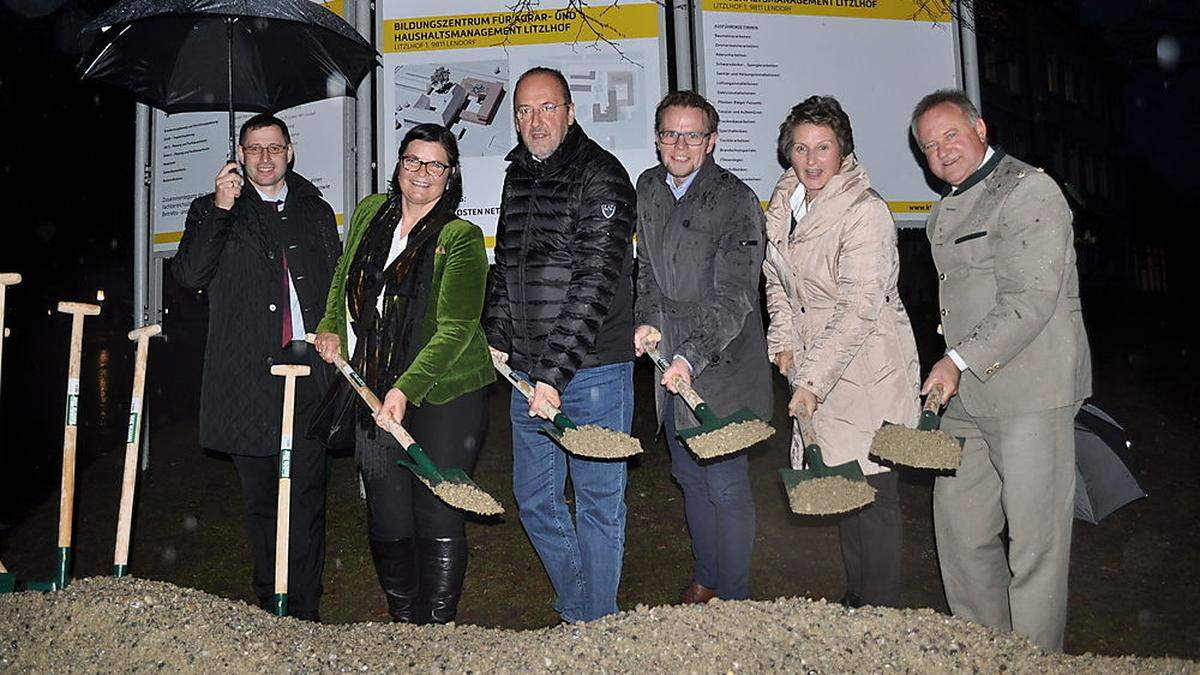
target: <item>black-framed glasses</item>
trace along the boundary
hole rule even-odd
[[[281,144],[274,143],[267,145],[256,144],[247,146],[243,144],[241,147],[245,153],[257,156],[261,156],[264,151],[271,156],[278,156],[284,153],[288,146],[287,144]]]
[[[525,120],[531,117],[536,110],[544,115],[551,115],[561,108],[569,107],[570,103],[545,103],[537,106],[525,105],[516,106],[515,113],[518,120]]]
[[[683,138],[686,144],[693,147],[703,145],[713,132],[708,132],[692,131],[684,132],[673,130],[659,130],[656,135],[659,143],[663,145],[670,146],[677,145],[678,139]]]
[[[406,171],[415,173],[424,167],[429,175],[433,177],[442,177],[450,166],[442,162],[435,160],[424,161],[412,155],[405,155],[401,157],[401,165]]]

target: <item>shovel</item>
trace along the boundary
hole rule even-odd
[[[58,531],[58,563],[56,576],[53,581],[56,591],[65,588],[69,581],[71,572],[77,433],[77,413],[79,395],[84,317],[100,315],[100,306],[86,303],[60,302],[57,307],[58,311],[72,316],[65,418],[63,458]]]
[[[692,410],[700,422],[700,426],[676,431],[677,435],[698,458],[707,459],[732,454],[765,440],[774,434],[774,429],[748,409],[742,408],[723,418],[717,417],[705,402],[691,386],[681,381],[676,381],[678,394]],[[643,344],[644,351],[654,362],[659,369],[664,371],[671,365],[655,347]]]
[[[939,429],[941,420],[938,412],[943,401],[943,390],[940,384],[933,387],[927,397],[917,428],[913,429],[887,422],[875,433],[870,450],[871,455],[891,463],[922,469],[953,471],[960,465],[962,452],[961,439],[957,440]]]
[[[20,273],[0,273],[0,328],[3,327],[5,311],[5,294],[8,286],[20,283],[21,279]],[[5,567],[0,562],[0,593],[12,592],[15,588],[15,575],[7,571]],[[3,343],[3,337],[8,337],[7,329],[2,329],[0,333],[0,363],[2,363]]]
[[[463,470],[454,468],[439,469],[419,445],[400,424],[390,423],[387,429],[405,450],[411,460],[397,459],[398,463],[412,471],[439,498],[453,507],[483,515],[497,515],[503,513],[503,508],[499,502],[475,483]],[[348,381],[373,413],[377,413],[382,404],[358,374],[339,354],[334,354],[333,363]],[[306,339],[310,344],[315,342],[316,335],[311,333],[306,335]]]
[[[161,325],[154,324],[129,332],[128,338],[136,342],[136,350],[133,386],[128,424],[124,465],[114,557],[113,574],[117,577],[124,577],[128,572],[128,560],[131,533],[133,504],[137,473],[137,466],[142,424],[141,414],[150,338],[161,333]]]
[[[277,526],[276,531],[273,612],[276,616],[288,616],[288,569],[290,538],[291,463],[296,379],[310,375],[309,365],[273,365],[270,370],[272,375],[285,377],[285,381],[282,414],[277,497]]]
[[[553,426],[544,426],[540,431],[554,440],[567,451],[578,456],[599,459],[622,459],[642,452],[642,448],[637,439],[623,433],[591,424],[578,426],[559,409],[546,403],[541,410],[550,417]],[[518,377],[507,364],[499,360],[493,352],[493,365],[502,376],[528,400],[533,400],[534,388],[529,382]]]
[[[791,510],[795,513],[803,515],[825,515],[846,513],[870,504],[874,501],[875,490],[867,482],[857,461],[831,466],[825,465],[812,425],[811,413],[803,411],[796,417],[802,440],[807,442],[802,453],[807,470],[779,469],[786,490]]]

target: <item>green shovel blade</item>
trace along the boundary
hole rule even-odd
[[[809,468],[801,470],[784,468],[779,470],[782,480],[788,489],[794,488],[800,482],[818,478],[839,476],[848,480],[865,482],[865,477],[858,462],[853,460],[845,463],[832,466],[826,465],[822,459],[819,445],[811,444],[804,448],[805,465]]]
[[[16,581],[15,574],[11,573],[2,573],[0,576],[0,593],[9,593],[14,591],[16,586]]]
[[[677,436],[682,440],[686,441],[691,438],[714,431],[733,424],[754,421],[761,421],[759,417],[748,409],[742,408],[723,418],[717,418],[708,411],[707,404],[700,404],[694,411],[702,423],[698,426],[677,431]]]

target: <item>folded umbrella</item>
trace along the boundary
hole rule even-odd
[[[358,85],[377,63],[376,51],[353,27],[329,10],[309,0],[123,0],[83,28],[84,37],[98,37],[78,66],[83,78],[106,82],[130,91],[138,101],[170,113],[229,110],[232,158],[235,111],[272,112],[304,103],[338,96],[354,96]]]
[[[1133,501],[1147,496],[1132,474],[1132,445],[1127,439],[1124,429],[1110,416],[1094,404],[1084,404],[1075,418],[1076,473],[1075,518],[1096,524],[1115,511]]]

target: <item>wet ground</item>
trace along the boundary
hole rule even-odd
[[[1152,322],[1131,333],[1138,341],[1120,339],[1098,320],[1090,326],[1103,343],[1097,351],[1095,400],[1127,426],[1137,454],[1138,477],[1151,498],[1130,505],[1098,526],[1075,522],[1067,651],[1200,658],[1200,624],[1193,609],[1200,604],[1197,479],[1198,397],[1195,384],[1200,365],[1182,342],[1157,333]],[[140,476],[130,567],[134,575],[249,601],[249,558],[243,540],[238,489],[231,462],[197,448],[196,418],[204,314],[188,303],[177,303],[165,326],[168,338],[153,342],[148,399],[152,427],[149,466]],[[0,536],[0,559],[22,579],[48,579],[53,571],[58,504],[57,483],[68,321],[42,310],[37,322],[21,328],[40,337],[33,345],[16,332],[5,348],[3,455],[4,524]],[[554,623],[549,583],[516,518],[510,483],[511,454],[506,414],[507,386],[497,384],[490,394],[491,428],[474,479],[504,503],[506,516],[470,524],[471,560],[458,622],[488,627],[535,629]],[[133,349],[115,318],[95,321],[86,340],[74,540],[76,576],[105,575],[111,568]],[[837,599],[843,591],[835,521],[790,515],[777,473],[788,457],[782,381],[778,379],[775,423],[784,431],[751,452],[751,472],[759,514],[752,584],[754,599],[794,596]],[[631,462],[627,548],[619,601],[622,610],[672,603],[690,579],[690,552],[679,490],[670,478],[667,449],[654,435],[651,405],[642,405],[635,418],[635,431],[648,451]],[[351,457],[331,458],[323,620],[332,624],[385,619],[365,540],[365,515]],[[917,472],[903,474],[905,606],[946,610],[937,573],[930,516],[931,480]],[[651,370],[644,362],[635,373],[638,401],[650,402]]]

